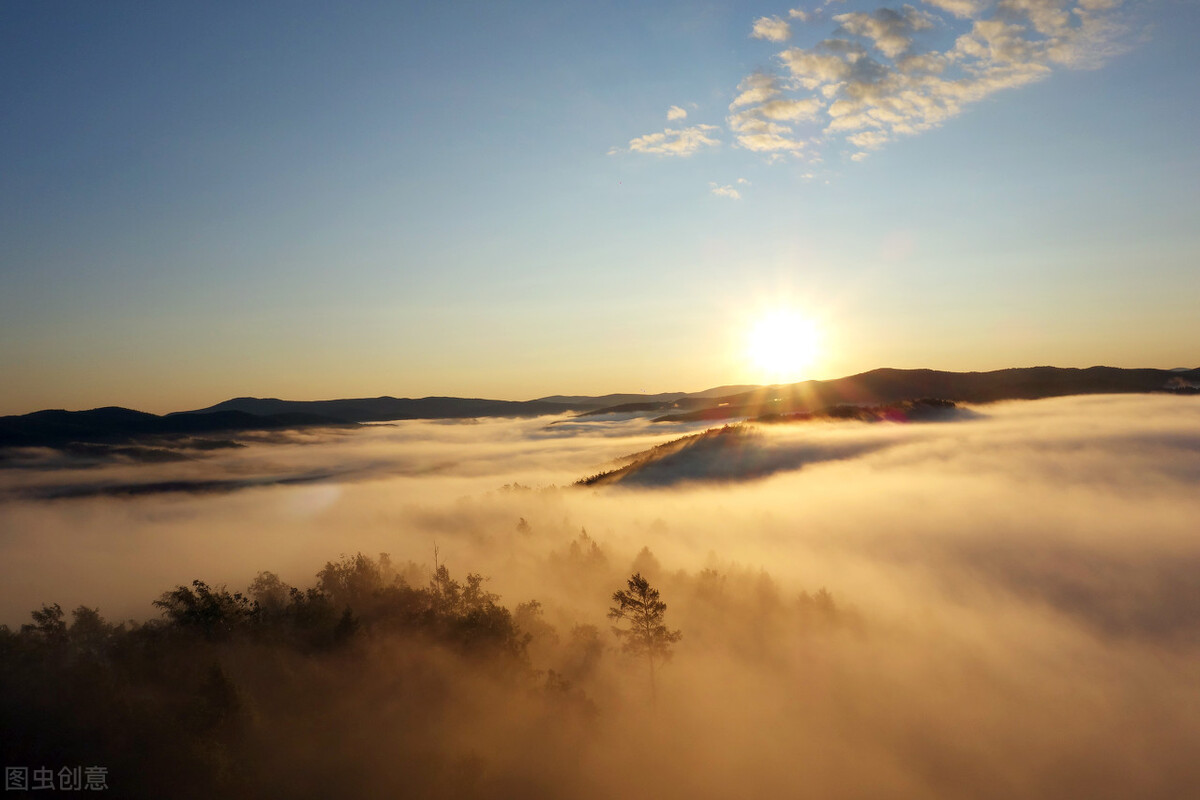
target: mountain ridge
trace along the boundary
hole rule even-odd
[[[374,398],[360,398],[302,401],[247,397],[233,398],[203,409],[177,413],[206,414],[234,411],[260,415],[286,413],[312,413],[357,422],[372,422],[409,419],[438,418],[470,418],[484,416],[535,416],[576,410],[573,406],[536,400],[532,401],[517,401],[435,396],[420,398],[399,398],[388,396]]]
[[[560,395],[526,401],[447,397],[397,398],[389,396],[311,401],[292,401],[275,398],[237,397],[204,409],[159,415],[113,406],[81,411],[50,409],[0,418],[0,447],[60,446],[81,442],[122,442],[149,436],[171,436],[328,426],[353,426],[365,422],[414,419],[459,419],[483,417],[527,417],[575,412],[584,414],[673,412],[653,418],[657,422],[716,420],[750,416],[803,413],[838,405],[875,404],[930,398],[975,403],[1081,394],[1170,392],[1200,394],[1200,369],[1134,369],[1107,367],[1071,368],[1040,366],[977,372],[882,368],[842,378],[757,387],[723,386],[693,393],[611,394],[597,397]]]
[[[0,417],[0,447],[57,447],[78,443],[120,443],[148,437],[176,437],[231,432],[274,430],[308,427],[358,427],[356,422],[318,415],[290,412],[267,415],[257,415],[236,411],[223,411],[212,414],[182,413],[162,416],[114,406],[82,411],[44,410],[25,415]]]
[[[959,402],[978,403],[1087,394],[1170,392],[1191,394],[1200,391],[1200,368],[1182,372],[1149,368],[1135,369],[1107,367],[1069,368],[1038,366],[974,372],[955,372],[927,369],[882,368],[833,380],[815,380],[783,385],[760,387],[751,391],[719,398],[718,404],[704,408],[668,414],[655,418],[656,422],[712,420],[759,416],[765,413],[804,413],[835,405],[888,403],[931,397]]]

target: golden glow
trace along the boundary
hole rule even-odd
[[[746,351],[750,360],[761,374],[761,378],[773,382],[785,382],[801,380],[819,357],[821,338],[820,332],[813,320],[791,309],[775,309],[761,316],[753,325],[748,334]]]

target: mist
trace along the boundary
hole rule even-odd
[[[223,757],[254,772],[257,782],[232,784],[227,796],[256,796],[279,788],[300,796],[610,797],[621,794],[691,797],[769,796],[1180,797],[1200,782],[1200,539],[1200,403],[1187,396],[1093,396],[978,406],[948,422],[907,424],[821,421],[751,426],[720,446],[687,449],[622,483],[592,488],[573,485],[581,478],[628,464],[628,457],[708,426],[656,424],[631,416],[400,423],[238,440],[245,447],[204,450],[165,464],[76,458],[34,451],[0,474],[0,620],[14,629],[45,603],[96,608],[110,622],[160,618],[151,601],[195,579],[241,592],[266,570],[294,588],[314,587],[322,567],[362,553],[417,588],[435,577],[435,559],[460,581],[477,572],[526,637],[516,671],[434,641],[383,632],[334,655],[270,659],[236,641],[207,653],[245,700],[239,746]],[[635,571],[649,579],[667,604],[665,623],[683,634],[650,690],[642,663],[622,652],[607,615],[613,595]]]

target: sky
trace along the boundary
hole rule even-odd
[[[0,414],[119,405],[160,413],[206,406],[229,397],[477,396],[523,400],[553,394],[695,391],[723,384],[838,377],[882,366],[974,370],[1022,366],[1198,367],[1198,246],[1200,6],[1181,0],[928,0],[916,2],[742,3],[102,3],[8,1],[0,14]],[[783,310],[805,319],[820,336],[807,360],[773,376],[746,353],[747,335],[765,315]]]

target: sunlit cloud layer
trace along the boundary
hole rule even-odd
[[[491,781],[518,774],[558,790],[485,796],[615,796],[632,781],[663,796],[788,796],[802,770],[805,789],[824,798],[967,796],[1046,799],[1088,795],[1178,799],[1198,782],[1200,607],[1195,519],[1200,517],[1200,406],[1190,397],[1101,396],[983,405],[956,421],[935,423],[824,422],[756,428],[740,454],[715,449],[640,487],[572,488],[571,481],[697,428],[655,425],[631,415],[459,423],[412,422],[260,443],[184,464],[2,472],[4,482],[148,480],[165,469],[195,477],[356,470],[313,485],[261,487],[222,494],[0,502],[0,619],[13,626],[41,602],[95,606],[109,619],[149,616],[157,593],[198,578],[239,590],[265,569],[302,588],[337,554],[388,552],[414,582],[427,578],[435,548],[456,577],[477,570],[508,608],[535,599],[543,612],[529,646],[533,669],[570,669],[571,685],[601,711],[582,736],[569,712],[547,715],[528,693],[502,693],[444,657],[438,673],[455,688],[443,697],[479,699],[421,732],[421,748],[476,752]],[[304,764],[314,751],[353,768],[362,781],[386,784],[409,718],[391,708],[401,643],[336,688],[350,712],[322,718],[322,729],[271,739],[281,763]],[[671,662],[660,665],[657,702],[648,699],[642,666],[621,655],[605,615],[613,591],[635,570],[649,577],[667,603],[667,623],[683,632]],[[380,758],[357,746],[331,756],[311,742],[360,730],[378,733]],[[596,647],[588,670],[570,659],[579,630],[593,630]],[[630,746],[629,729],[652,731],[654,747]]]
[[[482,509],[491,502],[480,499],[507,483],[553,488],[554,506],[573,520],[634,549],[648,543],[688,562],[714,548],[770,557],[762,563],[789,564],[791,548],[874,542],[888,531],[938,550],[951,543],[1030,540],[1107,552],[1192,552],[1190,516],[1199,501],[1193,489],[1200,476],[1200,407],[1189,397],[1131,397],[1074,398],[983,406],[953,422],[930,424],[817,423],[763,427],[735,454],[713,449],[711,467],[693,460],[679,465],[687,474],[721,476],[722,485],[686,484],[672,490],[575,489],[573,481],[618,465],[627,456],[708,427],[704,424],[655,424],[636,416],[482,421],[476,424],[409,422],[266,441],[173,464],[44,464],[38,469],[3,469],[0,509],[7,622],[54,587],[97,586],[98,574],[74,573],[54,553],[71,553],[80,566],[121,553],[133,541],[143,541],[157,567],[169,566],[174,545],[192,548],[184,531],[156,540],[165,527],[205,533],[202,542],[270,539],[306,530],[298,540],[317,559],[329,548],[370,548],[395,535],[408,542],[410,525],[359,523],[415,504],[450,519],[466,508]],[[26,501],[39,487],[135,485],[139,482],[223,480],[244,478],[249,488],[221,495],[166,494],[120,499]],[[659,517],[675,534],[643,542],[637,533]],[[806,532],[798,538],[778,539],[773,531],[794,523]],[[277,481],[309,474],[320,480],[290,486]],[[778,519],[764,527],[758,515],[766,509]],[[772,464],[770,479],[758,480],[763,462]],[[255,508],[245,520],[235,508]],[[323,511],[308,519],[317,499]],[[661,473],[653,485],[673,483]],[[750,471],[739,482],[739,462]],[[737,526],[735,540],[723,527]]]
[[[775,71],[758,71],[739,82],[724,122],[734,146],[775,159],[786,156],[816,161],[826,146],[858,161],[898,137],[915,135],[939,127],[986,97],[1046,79],[1057,69],[1093,69],[1126,50],[1128,29],[1121,15],[1122,0],[927,0],[918,7],[910,4],[837,14],[837,7],[789,10],[788,19],[767,15],[753,21],[750,37],[777,44],[795,38],[794,24],[825,35],[814,45],[789,47],[774,53]],[[661,155],[688,155],[719,142],[717,126],[703,125],[683,131],[668,130],[631,139],[628,151]]]
[[[43,602],[97,606],[108,619],[149,616],[158,593],[196,578],[240,589],[264,569],[297,586],[310,586],[320,565],[340,554],[388,552],[414,581],[428,575],[435,547],[456,576],[478,570],[508,608],[536,599],[544,612],[529,644],[533,669],[566,669],[577,626],[592,626],[598,643],[592,668],[571,672],[572,685],[601,711],[582,734],[567,712],[546,715],[526,694],[502,695],[449,659],[437,672],[452,686],[441,697],[479,699],[418,732],[425,749],[478,754],[488,780],[527,775],[520,791],[482,796],[616,797],[633,782],[662,797],[790,796],[801,772],[805,790],[826,798],[1183,797],[1200,781],[1200,721],[1193,701],[1200,689],[1200,596],[1194,587],[1200,556],[1194,522],[1200,515],[1200,405],[1193,396],[1087,396],[978,406],[954,421],[924,424],[837,422],[758,426],[735,453],[716,448],[634,487],[572,487],[571,482],[698,427],[655,424],[631,415],[481,421],[476,424],[404,423],[259,443],[181,464],[0,471],[7,488],[55,482],[332,473],[324,483],[250,488],[227,494],[0,501],[0,620],[12,626]],[[411,719],[388,705],[400,689],[393,676],[404,641],[336,688],[347,710],[272,744],[282,764],[301,765],[320,752],[370,784],[395,771],[395,750]],[[643,668],[621,654],[605,615],[612,594],[635,569],[649,577],[668,605],[666,622],[683,633],[671,661],[659,667],[657,701],[647,698]],[[381,753],[357,745],[331,754],[311,742],[367,730]],[[628,730],[646,731],[654,747],[631,743]]]

